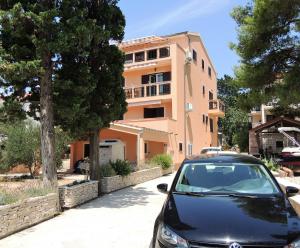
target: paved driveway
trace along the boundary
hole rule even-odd
[[[106,248],[148,248],[152,235],[154,221],[160,210],[165,199],[166,195],[159,193],[156,189],[157,184],[164,182],[171,184],[174,175],[170,175],[115,192],[90,202],[75,209],[68,210],[59,216],[28,229],[10,236],[0,241],[0,248],[89,248],[93,247]]]

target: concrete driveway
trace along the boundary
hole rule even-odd
[[[156,185],[163,182],[171,184],[175,174],[163,177],[109,194],[81,206],[75,209],[68,210],[59,216],[28,229],[10,236],[4,239],[0,240],[0,248],[6,248],[89,248],[93,247],[106,248],[148,248],[150,243],[155,219],[160,211],[166,196],[167,195],[157,192]]]

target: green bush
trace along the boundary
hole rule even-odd
[[[112,166],[110,165],[112,164],[108,164],[106,165],[100,166],[100,177],[111,177],[116,175],[116,173]]]
[[[268,160],[268,159],[265,158],[261,160],[263,161],[263,162],[270,171],[276,171],[279,167],[279,166],[272,158]]]
[[[132,171],[131,165],[130,165],[129,161],[126,160],[122,160],[118,159],[114,162],[111,162],[109,163],[116,173],[121,176],[125,176],[129,175]]]
[[[157,154],[159,155],[155,155],[152,159],[152,163],[156,164],[160,166],[161,166],[162,169],[165,170],[171,167],[172,163],[173,163],[172,161],[172,157],[170,155],[166,154]]]

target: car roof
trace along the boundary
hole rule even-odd
[[[206,154],[190,157],[186,159],[185,159],[183,163],[192,162],[211,163],[233,163],[231,162],[238,163],[259,164],[263,164],[263,162],[255,157],[250,155],[238,154],[220,154],[217,153],[213,154]]]

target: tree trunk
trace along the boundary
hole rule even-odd
[[[43,182],[46,187],[50,187],[57,188],[57,174],[55,162],[55,136],[54,132],[53,111],[52,88],[52,63],[50,54],[46,54],[43,60],[43,67],[45,71],[41,79],[40,100],[40,111],[41,133],[41,150],[42,164],[43,178]]]
[[[90,179],[93,180],[100,180],[99,161],[100,163],[99,156],[99,133],[100,129],[96,128],[90,132],[89,138],[90,142]]]

